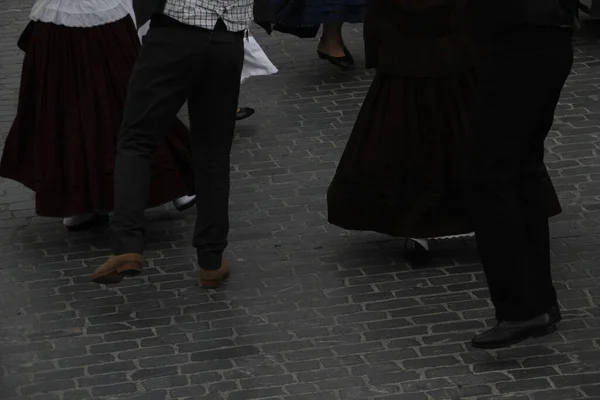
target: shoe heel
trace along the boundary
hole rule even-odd
[[[142,263],[138,262],[131,262],[131,261],[123,264],[117,268],[118,275],[130,277],[136,276],[140,274],[142,270]]]
[[[404,246],[404,256],[407,261],[415,266],[424,266],[432,262],[432,255],[430,249],[425,247],[420,243],[415,240],[411,239],[406,239]]]
[[[201,279],[200,282],[201,286],[206,289],[215,289],[219,287],[223,282],[225,278],[224,276],[222,279],[214,280],[209,280]]]
[[[547,326],[546,326],[535,331],[532,335],[533,338],[539,338],[556,332],[557,328],[556,324],[552,324]]]
[[[119,283],[123,280],[123,276],[119,274],[114,272],[98,275],[92,277],[92,282],[99,284],[110,285],[118,284]]]
[[[229,272],[225,272],[224,274],[219,277],[212,279],[202,278],[202,276],[199,280],[200,284],[203,288],[210,289],[215,289],[221,286],[229,277]]]

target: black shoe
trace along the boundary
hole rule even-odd
[[[354,64],[354,58],[352,54],[350,52],[347,47],[344,47],[343,52],[344,50],[345,57],[348,59]]]
[[[352,55],[347,48],[344,48],[345,55],[341,57],[335,57],[323,52],[317,50],[317,54],[321,59],[326,60],[340,68],[345,69],[350,69],[355,66],[354,59]]]
[[[493,328],[479,335],[475,336],[472,340],[472,347],[482,349],[493,349],[511,346],[529,338],[541,337],[552,333],[556,331],[556,325],[562,318],[559,309],[555,307],[551,311],[526,321],[504,321],[500,322]]]
[[[432,257],[430,251],[424,247],[419,243],[411,239],[407,239],[405,242],[404,253],[404,258],[412,264],[420,266],[428,264],[432,261]]]
[[[72,218],[65,218],[63,221],[64,226],[70,231],[74,232],[92,229],[93,228],[106,225],[110,222],[110,216],[106,213],[95,213],[91,214],[89,218],[86,218],[76,222],[68,221]],[[73,218],[78,218],[77,216]]]
[[[196,202],[197,199],[195,195],[189,196],[184,196],[176,199],[172,201],[172,203],[177,210],[181,212],[183,212],[195,206]]]
[[[237,121],[246,119],[252,116],[255,112],[255,110],[251,108],[247,107],[239,107],[236,116]]]

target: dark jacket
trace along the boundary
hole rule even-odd
[[[579,0],[470,0],[468,11],[469,19],[475,31],[480,34],[493,35],[512,27],[525,25],[563,27],[576,27],[577,23],[579,4]]]

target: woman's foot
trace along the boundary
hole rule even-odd
[[[429,240],[425,239],[414,239],[406,239],[405,244],[404,255],[406,260],[415,265],[425,265],[431,262],[432,258],[429,248]]]
[[[184,196],[179,198],[172,201],[173,206],[179,211],[182,212],[194,206],[196,202],[196,196],[194,195],[192,196]]]
[[[237,121],[246,119],[252,116],[255,112],[255,110],[249,107],[241,107],[237,109],[236,119]]]
[[[348,69],[354,67],[354,60],[351,54],[345,46],[342,35],[342,24],[323,24],[323,35],[318,46],[317,53],[320,58],[326,60],[335,65],[343,69]]]
[[[346,55],[339,57],[334,57],[327,53],[317,50],[318,56],[322,59],[328,61],[332,64],[342,69],[352,69],[355,65],[352,56],[348,51]]]
[[[104,225],[109,222],[109,217],[108,213],[92,212],[69,217],[63,219],[63,224],[68,230],[72,231],[76,231],[88,229],[98,226]]]

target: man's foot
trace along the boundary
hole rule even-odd
[[[174,200],[173,201],[172,203],[174,206],[178,211],[182,212],[194,206],[196,202],[196,197],[195,195],[193,196],[184,196]]]
[[[131,276],[135,276],[141,273],[143,265],[144,258],[142,254],[134,253],[129,253],[116,256],[112,256],[92,274],[92,281],[99,284],[105,284],[107,285],[120,283],[124,277]]]
[[[472,340],[472,345],[474,348],[487,349],[493,349],[511,346],[529,338],[540,337],[553,333],[556,329],[556,324],[562,319],[559,308],[555,307],[548,312],[526,321],[504,321],[500,322],[493,328],[479,335],[475,336]]]
[[[68,230],[73,231],[78,231],[92,228],[97,226],[106,225],[109,221],[109,215],[106,213],[89,212],[91,213],[87,213],[65,218],[63,220],[63,224]]]
[[[255,111],[253,108],[247,107],[241,107],[237,109],[236,118],[237,121],[246,119],[254,115]]]
[[[219,287],[229,276],[229,266],[227,261],[223,260],[220,268],[216,270],[210,270],[200,269],[199,280],[200,285],[205,288],[209,289],[213,289]]]

